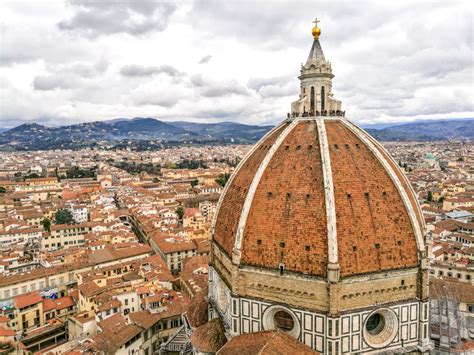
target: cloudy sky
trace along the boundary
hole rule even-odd
[[[122,117],[151,117],[167,120],[185,120],[205,122],[230,121],[258,124],[274,124],[283,119],[297,96],[299,66],[306,59],[312,40],[310,33],[314,16],[321,20],[321,43],[326,56],[332,63],[334,75],[333,88],[336,98],[341,99],[348,116],[358,123],[398,122],[424,118],[473,118],[474,113],[473,9],[471,1],[385,1],[292,1],[256,0],[210,1],[77,0],[19,1],[1,0],[0,8],[0,127],[11,127],[29,121],[53,126]]]

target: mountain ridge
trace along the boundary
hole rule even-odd
[[[173,141],[182,142],[191,141],[195,142],[248,143],[255,142],[274,126],[257,126],[226,122],[212,124],[194,123],[182,121],[178,122],[167,122],[147,117],[137,117],[132,119],[114,119],[106,121],[96,121],[64,126],[49,127],[36,123],[26,123],[0,133],[0,149],[7,150],[53,149],[80,148],[90,146],[98,146],[129,141],[153,141],[163,143]]]
[[[92,146],[113,145],[119,141],[122,147],[132,141],[139,142],[145,142],[149,141],[162,144],[169,142],[181,143],[244,143],[254,143],[274,126],[248,125],[234,122],[202,123],[179,121],[167,122],[148,117],[136,117],[132,119],[119,118],[105,121],[96,121],[56,127],[49,127],[36,123],[26,123],[5,131],[0,131],[0,150],[63,149],[74,149]],[[444,120],[420,121],[398,124],[378,129],[372,128],[365,128],[367,132],[380,141],[429,141],[455,139],[474,139],[474,119],[459,119],[457,120]]]

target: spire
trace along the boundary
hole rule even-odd
[[[314,23],[314,27],[313,27],[311,32],[314,39],[313,44],[306,63],[308,65],[312,63],[316,63],[320,61],[325,61],[324,53],[323,52],[321,46],[319,42],[319,38],[321,34],[321,29],[317,26],[320,21],[316,18],[313,22]]]
[[[306,63],[307,65],[313,62],[324,61],[326,61],[318,38],[315,38],[312,46]]]

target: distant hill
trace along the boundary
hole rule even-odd
[[[139,118],[129,119],[120,118],[112,120],[92,122],[60,127],[48,127],[38,124],[24,124],[0,133],[0,150],[7,150],[78,149],[84,147],[109,146],[124,147],[131,145],[140,146],[142,150],[150,147],[154,149],[162,144],[178,144],[187,143],[192,144],[231,143],[254,143],[273,127],[271,126],[246,125],[232,122],[210,123],[197,123],[181,121],[175,122],[165,122],[151,118]],[[426,121],[388,126],[380,129],[369,128],[365,129],[379,141],[430,141],[454,139],[474,139],[474,119],[464,119],[462,120],[448,120]]]
[[[165,122],[151,118],[135,118],[133,119],[116,119],[108,121],[102,121],[83,123],[74,125],[57,127],[48,127],[34,123],[30,124],[23,124],[0,134],[0,149],[21,150],[42,149],[72,149],[103,145],[118,144],[122,146],[128,142],[135,141],[171,142],[222,142],[253,143],[264,135],[273,126],[256,126],[233,123],[224,123],[206,124],[183,122]]]
[[[251,141],[255,141],[262,137],[266,133],[274,126],[266,126],[246,125],[232,122],[212,123],[195,123],[179,121],[171,123],[175,126],[185,130],[194,132],[200,136],[207,137],[218,137],[226,139],[231,139],[238,140],[242,139]]]
[[[450,120],[422,121],[410,123],[389,126],[381,129],[365,129],[368,132],[378,140],[383,141],[429,141],[455,139],[474,139],[474,119],[460,119],[458,120]]]

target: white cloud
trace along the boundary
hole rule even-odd
[[[155,74],[165,73],[170,76],[180,76],[184,74],[172,66],[168,65],[154,66],[147,66],[132,64],[123,66],[120,70],[120,72],[123,76],[136,77],[149,77]]]
[[[87,36],[93,37],[118,33],[126,33],[132,35],[141,35],[153,31],[161,31],[165,29],[168,23],[169,17],[173,14],[176,9],[176,5],[172,1],[128,0],[109,1],[85,0],[69,0],[70,5],[74,8],[74,13],[69,19],[60,21],[58,24],[59,29],[63,30],[74,31]]]
[[[203,57],[199,60],[198,64],[199,63],[200,64],[204,64],[209,62],[212,58],[212,56],[211,55],[207,55]]]
[[[412,120],[416,118],[474,117],[473,13],[470,2],[375,2],[254,1],[246,0],[235,2],[208,0],[177,3],[165,1],[117,1],[70,0],[44,3],[28,2],[28,7],[14,2],[1,2],[0,9],[2,16],[0,62],[0,128],[35,121],[53,125],[125,117],[146,116],[174,120],[186,119],[212,122],[226,120],[249,123],[276,123],[285,118],[290,104],[298,96],[300,63],[305,61],[311,45],[310,29],[314,15],[320,17],[322,30],[321,43],[327,59],[331,61],[334,73],[333,88],[335,97],[342,100],[348,117],[362,123]]]

